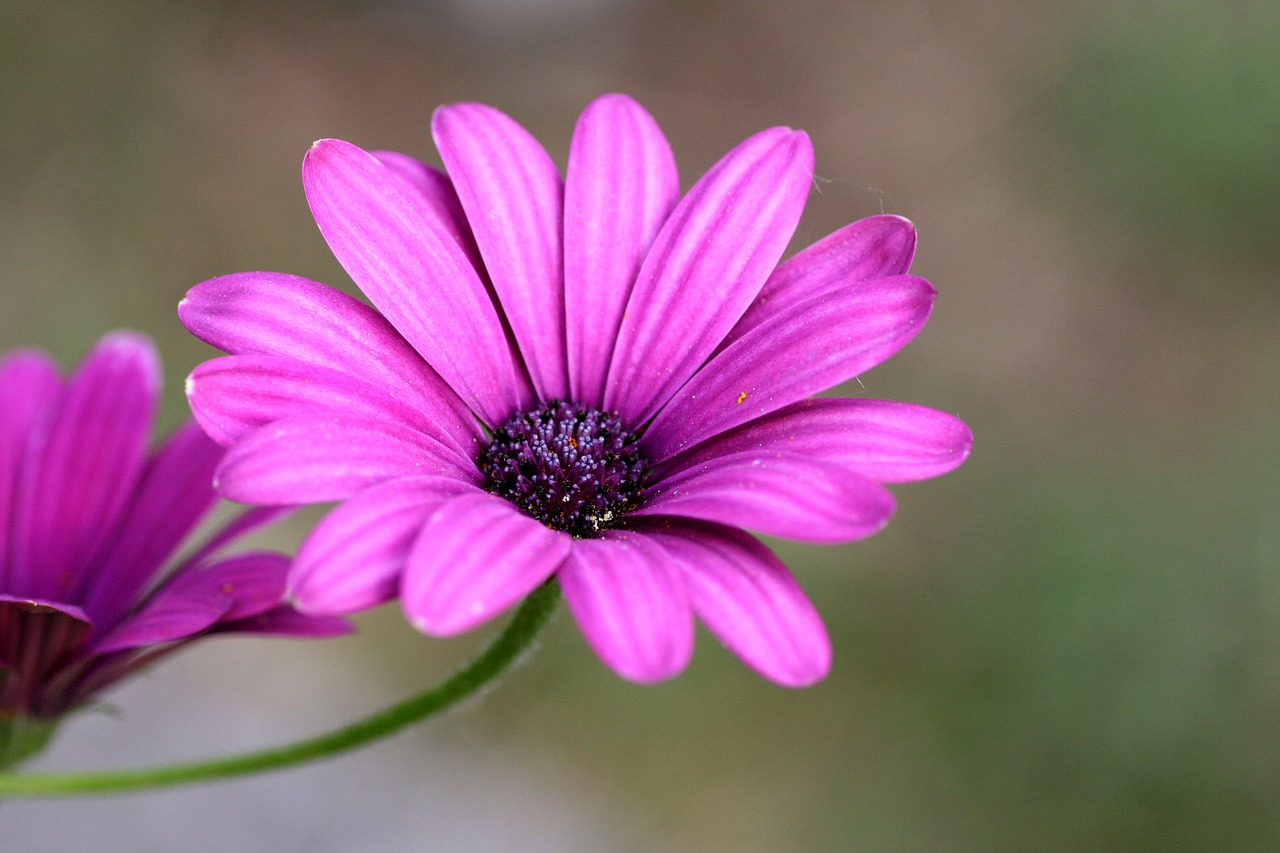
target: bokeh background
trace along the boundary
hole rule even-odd
[[[259,779],[134,797],[0,804],[0,847],[26,851],[1269,851],[1280,849],[1280,61],[1280,5],[1202,0],[1011,2],[776,0],[425,0],[203,3],[136,0],[4,2],[0,14],[0,348],[39,344],[70,366],[103,331],[127,325],[155,335],[167,363],[164,428],[183,417],[182,376],[213,352],[181,330],[173,310],[186,288],[213,275],[250,269],[283,270],[350,287],[311,222],[297,177],[303,151],[322,135],[434,157],[427,125],[435,104],[476,99],[504,108],[538,136],[562,165],[576,113],[598,92],[626,90],[647,105],[670,136],[686,185],[747,134],[776,123],[806,128],[817,146],[817,177],[797,246],[866,214],[898,212],[919,225],[918,271],[941,292],[931,323],[909,348],[847,390],[958,412],[978,437],[971,461],[941,481],[898,487],[899,517],[877,538],[838,549],[777,544],[823,614],[834,638],[835,668],[822,685],[795,693],[760,680],[703,633],[689,672],[662,687],[637,688],[606,671],[562,613],[533,659],[480,702],[352,757]],[[444,643],[417,636],[391,607],[362,616],[360,636],[321,644],[229,640],[188,653],[110,696],[116,711],[77,717],[38,767],[67,769],[162,761],[282,741],[351,719],[431,683],[479,647],[486,631]],[[316,513],[276,533],[274,544],[293,548]]]

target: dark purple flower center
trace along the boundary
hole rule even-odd
[[[614,525],[637,505],[646,463],[638,448],[638,436],[627,429],[616,415],[555,400],[536,409],[516,414],[494,432],[491,442],[479,455],[480,470],[487,476],[486,490],[505,498],[546,525],[581,538],[595,537],[602,530]]]

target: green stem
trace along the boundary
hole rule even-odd
[[[508,626],[479,657],[437,686],[354,723],[327,733],[271,749],[203,761],[105,772],[16,774],[0,772],[0,797],[49,797],[117,793],[221,779],[283,768],[337,755],[390,735],[446,709],[473,694],[509,668],[530,645],[553,614],[559,601],[559,586],[552,580],[532,593],[518,609]]]

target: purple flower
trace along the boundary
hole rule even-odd
[[[118,331],[102,339],[66,381],[46,354],[26,349],[0,358],[0,736],[13,732],[4,724],[58,718],[125,674],[205,634],[231,631],[304,636],[328,635],[348,631],[345,619],[304,616],[283,602],[288,558],[262,551],[220,557],[223,547],[280,512],[260,509],[241,514],[188,556],[173,564],[173,553],[216,504],[211,478],[224,452],[193,423],[181,427],[152,453],[146,449],[159,393],[160,369],[153,345],[138,334]]]
[[[695,616],[750,665],[775,682],[798,686],[816,682],[829,670],[830,642],[815,610],[782,562],[744,530],[827,544],[866,537],[885,525],[895,505],[882,483],[924,479],[952,470],[969,454],[971,432],[953,416],[905,403],[809,397],[873,367],[905,345],[924,325],[935,295],[927,281],[906,274],[916,243],[911,223],[880,215],[851,224],[778,265],[800,217],[813,175],[811,145],[805,133],[779,127],[758,133],[730,151],[681,198],[673,155],[650,114],[624,95],[605,95],[588,106],[577,123],[564,180],[546,152],[520,125],[488,106],[461,103],[437,110],[431,127],[448,175],[400,153],[369,153],[339,140],[321,140],[305,156],[302,182],[320,232],[374,309],[321,283],[282,274],[244,273],[207,281],[191,290],[178,312],[192,333],[230,354],[197,367],[187,387],[196,419],[229,450],[217,473],[218,489],[235,500],[268,505],[341,501],[304,542],[289,578],[292,600],[307,613],[349,613],[399,596],[408,619],[427,635],[456,635],[499,614],[554,575],[590,646],[621,676],[645,683],[681,672],[691,655]]]

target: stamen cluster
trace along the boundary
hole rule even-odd
[[[481,453],[479,461],[489,491],[507,499],[544,524],[579,538],[590,538],[612,525],[637,505],[645,466],[636,434],[625,428],[618,416],[554,400],[535,410],[518,413],[496,430],[489,445]]]

